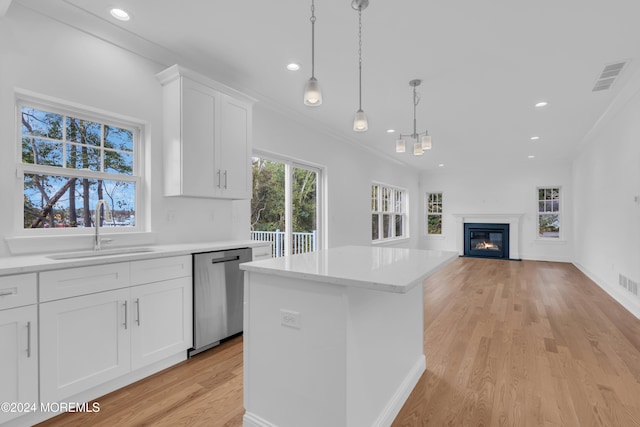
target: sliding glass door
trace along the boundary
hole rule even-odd
[[[262,155],[252,158],[253,182],[253,196],[251,204],[251,234],[252,240],[272,241],[274,257],[315,251],[319,246],[320,230],[319,209],[321,174],[320,168],[281,158],[275,158]]]

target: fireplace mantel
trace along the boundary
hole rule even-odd
[[[456,244],[459,255],[464,255],[464,223],[502,223],[509,224],[509,258],[515,260],[520,260],[519,248],[520,220],[525,215],[516,213],[508,214],[469,213],[467,214],[452,214],[456,219]]]

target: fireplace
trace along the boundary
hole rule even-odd
[[[509,224],[491,223],[464,223],[464,256],[503,259],[509,259]]]
[[[456,248],[460,256],[465,256],[467,249],[465,234],[465,224],[469,223],[496,224],[505,224],[509,225],[508,238],[508,249],[505,248],[503,259],[516,260],[520,260],[520,223],[525,214],[522,213],[455,213],[451,215],[456,219],[455,234]]]

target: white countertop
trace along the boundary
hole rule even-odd
[[[337,285],[358,287],[397,293],[404,293],[420,283],[428,276],[445,264],[459,256],[456,251],[441,251],[380,247],[358,246],[344,246],[320,251],[240,264],[240,269],[252,272],[298,278]]]
[[[144,245],[144,249],[148,249],[152,251],[133,253],[126,253],[127,247],[120,248],[124,252],[111,255],[57,260],[48,257],[52,255],[60,255],[64,253],[51,253],[27,255],[20,255],[5,257],[0,257],[0,276],[5,275],[35,272],[76,267],[149,259],[192,254],[193,253],[205,252],[247,247],[256,247],[271,244],[267,242],[245,240],[230,241],[160,245]],[[118,248],[105,249],[110,252]]]

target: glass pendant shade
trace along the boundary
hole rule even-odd
[[[396,140],[396,152],[399,153],[404,153],[406,150],[406,143],[404,139],[400,139]]]
[[[422,150],[429,150],[432,148],[432,144],[431,137],[428,135],[426,135],[422,137]]]
[[[355,131],[364,131],[368,130],[368,123],[367,118],[363,110],[359,109],[356,113],[355,115],[353,129]]]
[[[311,77],[307,82],[305,86],[304,95],[304,104],[308,106],[318,106],[322,104],[322,94],[320,90],[319,83],[315,77]]]
[[[423,153],[422,144],[419,142],[415,142],[414,145],[413,153],[415,156],[419,156],[423,155]]]

